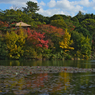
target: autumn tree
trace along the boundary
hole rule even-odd
[[[30,45],[32,45],[32,47],[37,48],[41,47],[42,48],[48,48],[48,40],[45,41],[44,38],[45,38],[44,34],[46,33],[42,33],[42,34],[39,32],[34,31],[36,30],[32,30],[28,29],[27,32],[28,35],[27,40]]]
[[[8,25],[9,26],[7,22],[0,21],[0,31],[1,29],[2,33],[5,33],[7,30]]]
[[[37,31],[42,32],[40,33],[45,33],[45,39],[49,41],[48,44],[50,49],[52,50],[52,48],[54,52],[54,50],[57,51],[59,50],[59,44],[58,46],[59,42],[60,40],[61,42],[62,36],[63,36],[65,32],[62,28],[58,28],[54,26],[50,25],[40,25],[39,27],[38,25]]]
[[[8,51],[8,57],[12,59],[19,59],[22,55],[23,57],[24,50],[23,49],[25,42],[26,37],[27,37],[22,30],[18,30],[20,31],[18,36],[18,34],[17,34],[13,31],[10,32],[12,33],[7,32],[6,36],[5,34],[5,39]]]
[[[60,43],[59,41],[60,48],[64,49],[65,51],[68,50],[73,49],[75,48],[69,46],[73,43],[73,40],[71,40],[71,34],[67,32],[67,30],[66,28],[65,34],[63,35],[63,39]]]

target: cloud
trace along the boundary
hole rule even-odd
[[[46,5],[42,0],[39,4],[39,6],[45,6]]]
[[[69,9],[73,7],[73,4],[72,6],[68,0],[59,0],[61,1],[57,1],[56,6],[57,7],[62,8]]]
[[[95,0],[93,0],[91,3],[91,5],[95,11]]]
[[[28,1],[38,2],[37,1],[37,0],[0,0],[0,3],[9,3],[14,4],[15,3],[16,4],[17,2],[21,2],[24,3],[22,2],[26,3]]]
[[[70,11],[81,10],[84,8],[76,3],[78,2],[71,2],[68,0],[60,0],[59,2],[58,0],[55,7],[60,8],[60,9]]]
[[[26,2],[29,1],[36,2],[37,4],[37,0],[0,0],[0,3],[11,4],[11,5],[19,7],[26,6]]]
[[[65,13],[67,14],[65,15],[71,14],[69,15],[73,15],[77,12],[78,14],[78,11],[83,11],[83,6],[82,6],[78,4],[80,2],[74,1],[70,2],[69,0],[60,0],[54,1],[56,0],[51,0],[48,4],[49,7],[52,8],[56,8],[60,10],[56,13],[62,14]]]
[[[90,8],[91,9],[92,7],[92,10],[95,10],[95,0],[75,0],[77,1],[73,0],[51,0],[47,3],[44,3],[47,1],[41,0],[41,2],[37,2],[40,0],[0,0],[1,5],[3,3],[7,4],[11,4],[12,6],[13,7],[9,6],[12,8],[14,8],[14,6],[19,8],[24,7],[26,6],[26,2],[29,1],[36,2],[38,5],[40,9],[38,12],[39,13],[45,16],[51,16],[55,14],[62,14],[74,16],[79,11],[85,12],[84,8],[85,9]],[[87,13],[87,10],[86,11]]]
[[[53,16],[55,14],[66,14],[64,12],[57,8],[44,10],[42,8],[37,12],[45,16]]]
[[[51,0],[48,4],[49,7],[55,7],[56,3],[55,0]]]
[[[91,2],[88,1],[90,0],[82,0],[78,2],[80,3],[78,4],[88,7],[91,5]]]

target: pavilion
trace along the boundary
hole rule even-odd
[[[26,29],[32,26],[23,22],[18,22],[18,24],[17,22],[15,26],[18,28],[21,27]]]

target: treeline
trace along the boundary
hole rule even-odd
[[[40,14],[36,13],[39,9],[39,7],[36,3],[29,1],[28,2],[26,7],[22,7],[22,9],[9,9],[2,11],[1,9],[0,14],[0,59],[18,59],[22,58],[31,59],[71,59],[75,58],[88,59],[92,57],[91,55],[93,54],[94,56],[95,44],[95,37],[94,39],[95,31],[95,15],[93,14],[83,14],[80,10],[79,13],[75,16],[74,17],[63,15],[58,14],[50,17],[46,17]],[[26,30],[20,27],[19,29],[16,29],[14,24],[21,21],[31,25],[31,28],[29,28]]]

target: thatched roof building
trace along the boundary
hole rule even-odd
[[[23,22],[18,22],[18,24],[17,22],[15,26],[17,27],[21,26],[22,27],[28,27],[32,26]]]

